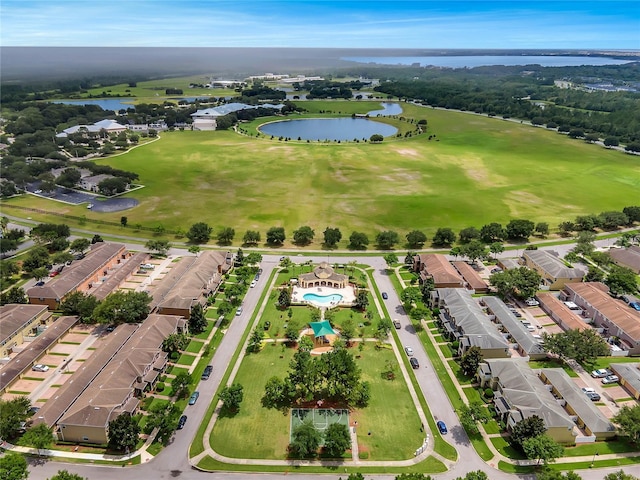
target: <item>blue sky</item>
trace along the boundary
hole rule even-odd
[[[130,46],[243,47],[414,48],[504,48],[640,49],[640,1],[551,1],[497,0],[489,1],[371,0],[365,1],[295,0],[281,1],[259,0],[21,0],[2,0],[0,7],[1,32],[0,41],[1,46]]]

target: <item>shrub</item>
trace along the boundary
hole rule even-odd
[[[165,386],[163,382],[158,382],[156,386],[156,391],[158,392],[162,392],[165,388]]]
[[[487,399],[491,399],[493,398],[495,394],[493,390],[490,388],[486,388],[484,391],[484,395]]]

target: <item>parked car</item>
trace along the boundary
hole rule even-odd
[[[447,434],[448,432],[445,422],[441,421],[438,421],[437,424],[438,429],[442,435]]]
[[[414,357],[411,357],[409,361],[413,369],[417,369],[419,368],[419,364],[418,360]]]
[[[597,393],[595,389],[591,387],[583,387],[582,390],[585,393]]]
[[[615,375],[609,375],[604,378],[600,381],[604,384],[609,384],[616,383],[619,381],[619,377]]]
[[[46,283],[45,282],[41,280],[42,281],[38,281],[35,285],[36,286],[42,286]]]
[[[636,311],[640,311],[640,302],[632,302],[628,304],[630,305],[629,306],[636,310]]]
[[[396,329],[400,329],[401,328],[401,324],[398,320],[394,320],[393,323],[393,324]]]
[[[199,397],[199,391],[195,391],[190,397],[188,404],[191,405],[195,405]]]
[[[263,269],[261,268],[258,269],[258,273],[260,276],[263,272]]]
[[[500,267],[496,267],[491,270],[492,275],[494,273],[498,273],[502,272],[502,269]]]
[[[601,396],[596,392],[590,392],[586,393],[586,395],[590,400],[595,402],[601,400]]]
[[[179,420],[177,427],[178,430],[182,429],[185,425],[187,420],[187,416],[186,415],[182,415]]]
[[[409,356],[413,356],[413,351],[411,347],[407,346],[405,346],[404,349],[407,355]]]
[[[237,308],[236,312],[236,316],[240,316],[241,315],[243,310],[242,306],[241,306]]]
[[[32,371],[41,372],[46,372],[50,369],[49,368],[47,365],[39,364],[34,364],[36,365],[32,366]]]
[[[253,280],[250,284],[250,288],[254,288],[257,284],[256,280]]]
[[[204,370],[201,377],[201,380],[208,380],[212,372],[213,368],[211,365],[207,365]]]
[[[61,273],[57,271],[52,271],[54,272],[50,272],[49,277],[55,277],[59,275]]]
[[[591,372],[591,376],[594,378],[603,378],[608,376],[612,374],[611,370],[605,369],[598,369]]]
[[[146,263],[144,263],[140,265],[141,270],[142,269],[153,269],[156,267],[152,264]]]
[[[386,299],[384,300],[388,299],[388,294],[386,292],[382,292],[382,294],[381,294],[383,299]]]
[[[528,298],[525,302],[527,306],[539,306],[539,302],[536,300],[532,298]]]
[[[34,193],[37,194],[41,194],[42,192],[42,190],[38,189],[39,190],[35,190]]]
[[[116,326],[114,325],[108,325],[105,330],[107,331],[105,332],[113,332],[115,330]]]

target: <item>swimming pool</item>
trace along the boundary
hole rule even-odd
[[[328,305],[334,303],[340,302],[342,300],[343,296],[339,294],[321,295],[316,294],[312,293],[307,293],[303,295],[303,299],[307,301],[323,305]]]

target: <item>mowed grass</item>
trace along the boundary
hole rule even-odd
[[[161,139],[119,156],[98,162],[138,173],[144,188],[128,195],[141,201],[137,208],[109,214],[88,211],[85,206],[71,206],[26,196],[8,201],[12,203],[119,222],[121,215],[128,216],[128,223],[186,229],[195,222],[205,221],[215,229],[231,225],[236,231],[236,244],[248,228],[265,232],[271,226],[285,226],[288,241],[297,227],[308,224],[315,229],[317,247],[327,226],[340,227],[344,236],[339,246],[344,248],[351,231],[363,231],[372,237],[381,230],[394,230],[403,235],[416,228],[431,236],[438,227],[462,228],[518,218],[549,222],[552,226],[579,215],[623,208],[636,198],[640,182],[640,159],[542,129],[498,119],[403,104],[405,117],[428,120],[428,134],[401,140],[390,138],[379,144],[358,143],[326,144],[271,140],[240,135],[230,131],[206,132],[164,132]],[[345,101],[344,110],[360,107],[366,113],[372,105]],[[332,102],[334,112],[342,108],[338,102]]]
[[[244,386],[244,399],[238,414],[233,417],[221,417],[216,423],[210,438],[211,447],[220,454],[234,458],[252,458],[285,459],[289,440],[289,413],[263,408],[260,403],[266,381],[273,375],[284,378],[294,351],[267,344],[260,353],[246,356],[234,381]],[[380,377],[388,359],[398,367],[391,350],[375,350],[373,346],[367,346],[363,352],[352,350],[354,354],[363,355],[357,362],[363,373],[363,378],[371,383],[371,401],[369,407],[354,411],[351,418],[358,421],[358,441],[372,460],[394,460],[410,458],[421,443],[423,434],[419,431],[420,422],[405,384],[400,375],[393,381],[384,380]]]

